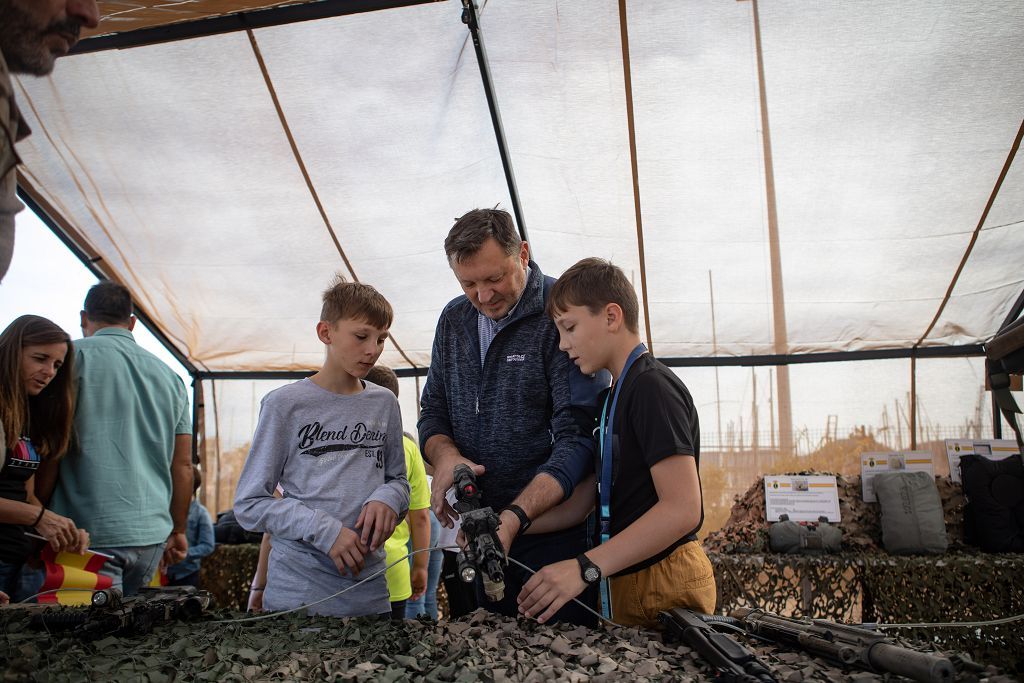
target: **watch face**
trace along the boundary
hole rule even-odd
[[[595,567],[589,567],[584,570],[584,578],[585,582],[590,583],[596,582],[600,577],[600,573]]]

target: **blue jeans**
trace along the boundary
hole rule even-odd
[[[13,603],[22,601],[37,594],[42,585],[46,573],[41,569],[34,569],[25,564],[0,561],[0,591],[5,592]]]
[[[113,559],[108,559],[98,573],[112,578],[112,587],[121,589],[125,597],[137,594],[140,588],[149,584],[157,570],[165,547],[164,543],[152,545],[98,548],[93,549],[113,556]]]
[[[443,551],[437,549],[437,542],[440,532],[440,524],[431,510],[429,514],[430,524],[431,549],[428,562],[428,581],[425,594],[420,598],[416,600],[409,599],[406,603],[406,618],[414,618],[424,613],[436,621],[438,617],[437,591],[442,571]]]

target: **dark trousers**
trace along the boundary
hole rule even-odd
[[[513,542],[509,556],[536,571],[549,564],[574,558],[591,548],[589,522],[585,522],[577,527],[547,534],[527,535],[521,536]],[[522,588],[533,574],[510,560],[505,575],[505,596],[497,602],[488,601],[484,595],[478,578],[478,598],[480,606],[491,612],[515,618],[519,614],[517,599]],[[598,618],[574,601],[568,601],[548,623],[563,622],[592,627],[597,625]],[[576,599],[596,611],[599,603],[599,585],[593,585],[584,590]]]
[[[199,587],[200,573],[198,570],[187,575],[177,578],[168,577],[168,585],[173,586],[192,586],[197,588]]]
[[[391,620],[396,621],[400,621],[405,619],[406,607],[407,600],[402,600],[398,601],[390,601],[391,609]]]
[[[473,583],[465,583],[458,577],[457,552],[444,550],[443,557],[441,580],[445,588],[448,604],[448,619],[455,619],[468,614],[475,610],[478,605],[475,587]]]

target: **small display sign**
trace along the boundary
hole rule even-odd
[[[908,472],[925,471],[934,476],[934,467],[931,454],[927,452],[911,451],[907,452],[881,452],[863,453],[861,457],[861,467],[862,497],[865,502],[877,502],[873,481],[876,475],[883,472],[904,471]]]
[[[840,516],[837,481],[834,475],[766,475],[764,479],[765,489],[766,513],[768,522],[778,522],[781,514],[787,514],[790,520],[797,522],[807,521],[813,522],[824,516],[830,522],[840,522]]]
[[[951,480],[955,482],[961,482],[961,475],[959,463],[961,456],[968,454],[976,454],[995,461],[1005,459],[1020,452],[1016,441],[1004,439],[1000,440],[964,439],[947,439],[945,442]]]

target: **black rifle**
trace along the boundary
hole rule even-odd
[[[83,608],[50,608],[33,615],[31,625],[35,628],[52,632],[68,632],[87,641],[110,635],[123,636],[136,636],[148,634],[157,625],[168,622],[194,620],[212,605],[212,594],[187,586],[175,587],[143,587],[136,596],[124,598],[118,589],[101,590],[94,593],[91,606]]]
[[[457,499],[454,509],[459,512],[461,524],[466,540],[466,546],[457,556],[459,576],[463,582],[470,583],[479,575],[482,581],[484,592],[489,601],[498,601],[504,596],[504,569],[507,565],[507,558],[496,532],[500,524],[500,517],[489,507],[483,507],[481,501],[482,493],[477,485],[474,473],[468,465],[462,464],[455,467],[453,474],[455,495]]]
[[[699,614],[685,608],[674,608],[659,613],[659,621],[666,626],[666,639],[670,641],[680,640],[695,650],[700,657],[714,668],[718,679],[730,683],[775,683],[776,680],[769,669],[749,650],[729,635],[715,631]]]
[[[819,619],[798,619],[779,616],[758,609],[738,608],[731,614],[746,631],[777,643],[796,646],[811,653],[844,665],[855,666],[879,673],[892,673],[928,683],[946,683],[954,680],[955,672],[952,662],[946,657],[912,650],[897,645],[890,639],[876,632],[862,628]]]

